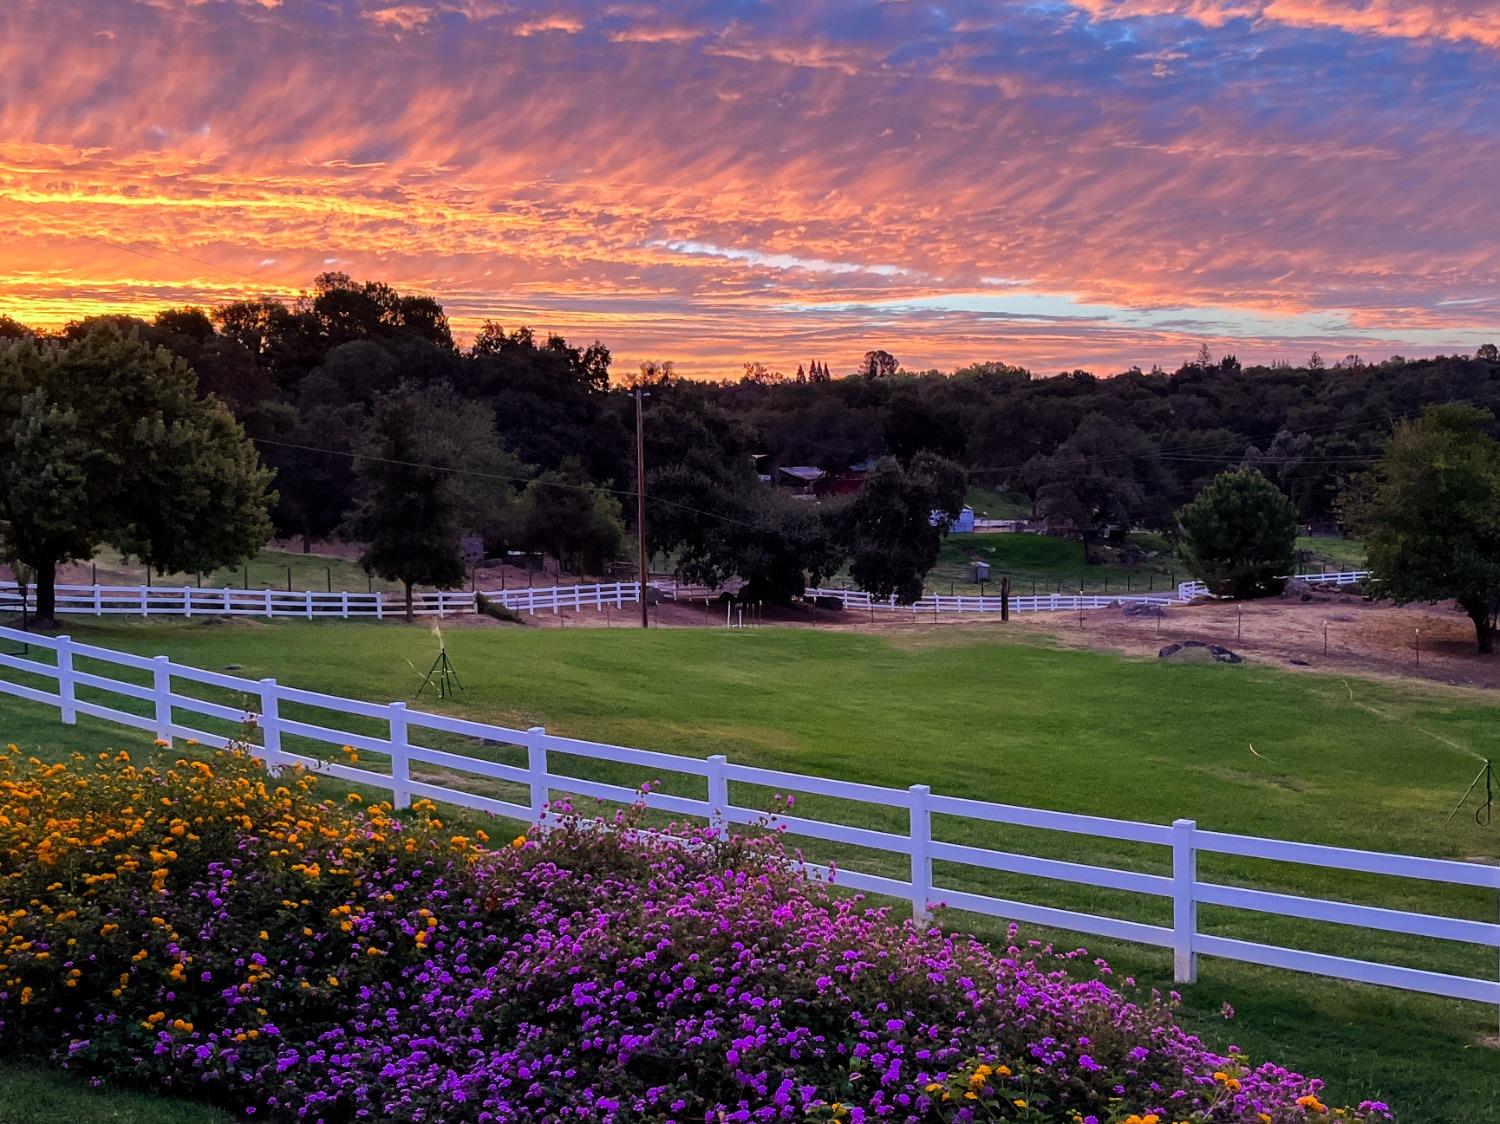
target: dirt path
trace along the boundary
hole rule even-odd
[[[819,611],[816,621],[808,607],[767,609],[745,624],[760,627],[812,627],[897,634],[971,632],[1051,637],[1064,645],[1150,657],[1168,644],[1190,640],[1224,645],[1256,664],[1425,680],[1459,686],[1500,688],[1500,655],[1477,656],[1471,621],[1451,605],[1398,607],[1338,593],[1318,593],[1310,603],[1291,598],[1232,604],[1206,602],[1165,608],[1159,617],[1130,615],[1118,607],[1084,612],[1081,623],[1076,613],[1017,614],[1005,625],[995,615],[933,618],[931,614],[840,612]],[[634,605],[601,613],[592,609],[525,616],[525,624],[542,627],[639,627],[639,610]],[[725,627],[724,606],[666,600],[651,608],[652,625],[659,627]]]
[[[1281,599],[1235,604],[1205,603],[1164,608],[1161,618],[1128,616],[1120,608],[1085,613],[1081,628],[1075,615],[1065,623],[1053,614],[1017,618],[1022,627],[1045,631],[1067,645],[1117,651],[1135,656],[1152,655],[1168,643],[1195,640],[1228,646],[1251,662],[1326,671],[1338,670],[1441,682],[1459,686],[1500,687],[1500,655],[1478,656],[1471,621],[1450,605],[1396,607],[1388,603],[1370,603],[1355,595],[1321,594],[1312,602]]]

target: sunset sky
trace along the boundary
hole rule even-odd
[[[437,296],[465,344],[484,317],[609,344],[620,372],[647,358],[674,360],[685,373],[720,376],[753,359],[788,372],[815,357],[845,373],[868,347],[888,348],[910,369],[998,359],[1038,369],[1177,366],[1204,342],[1248,361],[1469,351],[1500,336],[1500,0],[1033,0],[1024,3],[796,2],[506,3],[501,0],[4,0],[0,19],[0,312],[40,327],[108,309],[138,312],[264,293],[291,296],[329,268]]]

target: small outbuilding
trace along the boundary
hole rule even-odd
[[[965,505],[961,510],[957,517],[949,519],[943,511],[932,511],[931,516],[931,522],[933,526],[940,526],[946,520],[948,533],[974,533],[976,528],[975,514],[973,508]]]

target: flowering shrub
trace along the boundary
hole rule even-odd
[[[487,849],[484,832],[453,836],[425,802],[397,818],[388,807],[319,798],[314,777],[292,771],[274,780],[244,753],[223,753],[165,768],[136,767],[125,754],[50,766],[20,759],[0,754],[0,1035],[13,1051],[47,1058],[95,1078],[150,1083],[275,1119],[322,1121],[1003,1121],[1111,1124],[1279,1124],[1390,1119],[1383,1105],[1328,1109],[1315,1079],[1213,1053],[1174,1024],[1167,999],[1129,1000],[1077,953],[1016,944],[1004,949],[894,920],[800,878],[768,838],[717,839],[698,831],[677,844],[639,830],[628,812],[605,832],[565,815],[558,830]]]

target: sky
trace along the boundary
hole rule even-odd
[[[871,347],[889,350],[910,370],[1000,359],[1039,371],[1176,367],[1205,344],[1247,362],[1470,352],[1500,333],[1500,0],[1047,0],[923,3],[906,0],[710,0],[516,3],[494,0],[6,0],[0,7],[0,312],[41,328],[107,310],[138,313],[268,294],[291,299],[327,269],[436,296],[464,343],[485,318],[611,346],[617,374],[644,360],[671,360],[686,375],[728,376],[750,360],[787,373],[815,359],[843,374]]]

